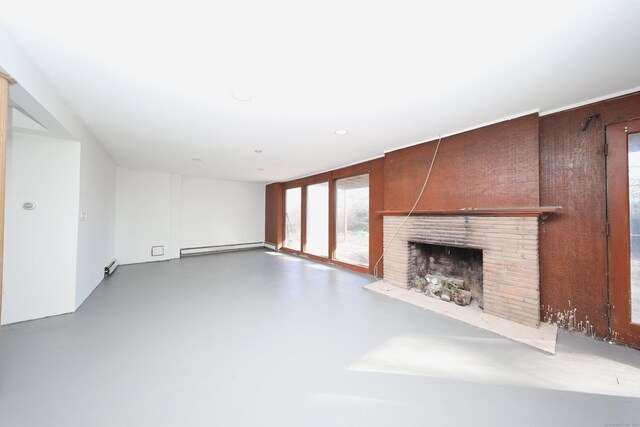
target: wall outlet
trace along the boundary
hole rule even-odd
[[[152,246],[151,251],[151,256],[163,256],[164,254],[164,247],[163,245],[161,246]]]
[[[80,214],[80,221],[87,221],[88,219],[88,213],[86,211],[82,211]]]

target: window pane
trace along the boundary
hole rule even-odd
[[[329,230],[328,226],[329,204],[328,194],[329,188],[329,183],[321,183],[319,184],[311,185],[307,187],[306,233],[306,237],[305,252],[311,254],[324,257],[328,257],[328,238]]]
[[[629,216],[630,224],[631,276],[631,321],[634,323],[640,323],[640,134],[631,134],[628,138],[629,189],[629,205],[630,209]]]
[[[335,259],[341,261],[362,266],[369,266],[369,175],[365,174],[336,181],[336,244]]]
[[[284,247],[296,250],[301,250],[301,187],[296,188],[287,189],[285,193],[285,238]]]

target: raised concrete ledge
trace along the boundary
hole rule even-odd
[[[557,326],[541,322],[538,328],[528,326],[501,318],[470,307],[462,307],[455,304],[442,301],[411,290],[403,289],[380,280],[364,286],[365,289],[432,311],[494,333],[514,341],[522,343],[552,355],[556,355],[556,348]]]

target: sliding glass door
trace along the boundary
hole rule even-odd
[[[285,236],[284,247],[293,250],[300,251],[302,246],[302,233],[301,229],[302,219],[301,203],[302,199],[302,192],[300,187],[293,188],[285,190]]]
[[[321,257],[328,258],[329,254],[329,182],[306,186],[306,240],[304,252]]]
[[[297,182],[297,187],[285,189],[284,249],[323,258],[357,267],[359,271],[369,268],[369,173],[338,179],[328,178],[327,182],[313,183]]]
[[[336,242],[334,256],[336,260],[365,267],[369,265],[369,174],[357,176],[336,180],[335,227]]]

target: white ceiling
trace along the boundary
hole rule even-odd
[[[434,2],[397,0],[392,2],[329,0],[315,2],[238,0],[224,2],[137,0],[1,0],[1,21],[120,165],[237,180],[260,181],[285,180],[380,156],[386,151],[533,110],[549,110],[640,87],[640,1],[575,0],[524,2],[504,1]],[[251,94],[251,101],[236,101],[231,94]],[[335,135],[337,129],[348,129],[348,135]]]

